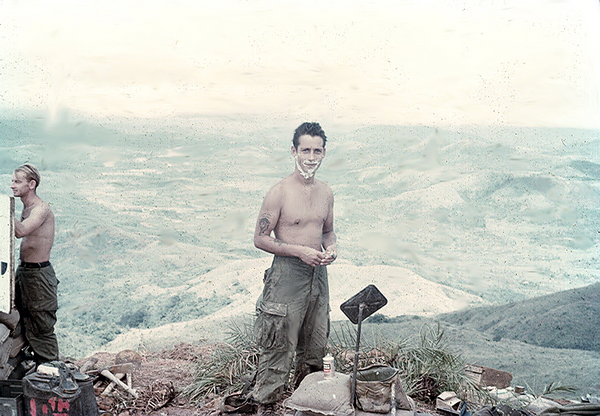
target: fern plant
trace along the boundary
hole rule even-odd
[[[246,383],[250,382],[251,375],[257,368],[259,352],[253,333],[251,325],[249,321],[239,324],[229,324],[227,342],[216,346],[208,358],[198,361],[192,382],[184,388],[181,394],[194,403],[199,403],[203,400],[215,395],[227,395],[242,390]]]

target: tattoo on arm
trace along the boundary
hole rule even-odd
[[[270,226],[270,216],[269,214],[265,214],[262,218],[260,218],[258,222],[259,232],[260,235],[268,235],[270,234],[269,230]],[[282,246],[284,243],[276,238],[272,239],[277,245]]]
[[[270,222],[268,216],[266,215],[260,219],[259,222],[259,230],[260,234],[267,234],[267,230],[268,230],[270,226]]]

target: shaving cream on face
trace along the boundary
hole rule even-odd
[[[296,165],[300,173],[305,179],[309,179],[313,177],[317,169],[320,167],[321,161],[319,161],[315,164],[314,165],[310,164],[310,166],[307,166],[307,162],[303,162],[302,165],[306,166],[306,172],[302,167],[300,161],[298,157],[299,156],[295,156]]]

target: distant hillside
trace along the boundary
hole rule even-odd
[[[201,339],[221,339],[227,336],[231,322],[253,314],[256,301],[262,291],[263,285],[261,277],[271,261],[270,256],[258,259],[232,261],[199,276],[180,281],[179,289],[173,288],[168,291],[154,285],[142,285],[137,292],[131,292],[130,308],[139,312],[125,315],[117,325],[121,331],[109,342],[97,347],[103,351],[116,352],[125,349],[135,349],[139,344],[152,349],[168,347],[177,342],[195,342]],[[382,310],[391,315],[403,313],[412,315],[431,316],[462,309],[467,305],[481,305],[481,299],[462,291],[431,282],[404,268],[388,266],[356,266],[342,259],[337,261],[328,268],[330,291],[331,321],[348,321],[339,306],[369,284],[375,284],[389,300]],[[148,293],[163,296],[164,300],[159,303],[156,298],[147,298]],[[68,337],[60,338],[61,345],[73,345]],[[144,324],[151,320],[159,323],[151,326]],[[200,309],[192,309],[197,303]],[[180,312],[176,319],[170,319]]]
[[[498,306],[479,307],[440,315],[438,319],[460,326],[468,327],[488,334],[496,341],[506,338],[544,347],[578,349],[594,351],[600,351],[600,282],[592,285],[576,289],[564,291],[544,296]]]

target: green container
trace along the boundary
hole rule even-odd
[[[357,373],[356,396],[356,405],[361,410],[372,413],[381,413],[386,414],[390,412],[395,403],[393,403],[392,389],[396,391],[399,382],[398,377],[398,370],[388,366],[380,365],[373,365],[363,369],[359,369]]]

